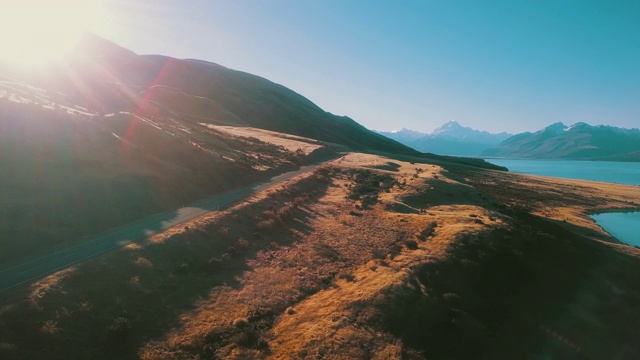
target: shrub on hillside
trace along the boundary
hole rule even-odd
[[[214,272],[222,270],[224,267],[225,263],[223,259],[216,257],[212,257],[208,262],[208,267],[209,271]]]
[[[295,203],[287,203],[279,209],[277,211],[277,216],[280,220],[285,221],[291,219],[293,216],[293,212],[297,209],[297,205],[293,204]]]
[[[127,342],[130,334],[130,327],[131,327],[129,319],[122,317],[117,317],[112,324],[108,326],[105,330],[104,336],[104,340],[105,344],[110,345],[119,345]]]
[[[228,236],[229,232],[229,227],[224,225],[218,229],[218,233],[219,235],[224,237]]]
[[[397,181],[391,176],[387,174],[381,174],[368,170],[354,170],[351,174],[356,184],[351,188],[348,198],[354,200],[358,200],[367,195],[376,195],[381,192],[391,188]]]
[[[239,238],[236,243],[237,245],[237,249],[239,249],[239,251],[243,251],[249,248],[250,244],[247,240],[243,238]]]
[[[368,195],[363,196],[361,201],[363,209],[367,209],[374,205],[378,202],[378,195],[376,194],[368,194]]]
[[[264,232],[270,232],[274,230],[275,228],[276,222],[275,220],[270,218],[271,219],[266,219],[261,221],[256,224],[257,229]]]
[[[303,205],[306,202],[304,198],[300,196],[298,196],[294,198],[293,203],[294,205],[298,206],[298,207]]]
[[[411,250],[414,250],[418,249],[418,245],[416,241],[414,240],[412,240],[408,239],[410,240],[405,240],[404,243],[407,248]]]
[[[424,241],[435,233],[435,229],[437,228],[437,222],[433,221],[430,224],[418,234],[417,237],[419,240]]]

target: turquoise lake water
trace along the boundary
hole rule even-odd
[[[632,162],[575,161],[567,160],[529,160],[485,159],[494,164],[507,167],[512,172],[548,176],[574,179],[600,181],[640,186],[640,163]],[[640,246],[640,211],[638,212],[616,213],[607,213],[592,215],[597,224],[619,240],[633,246]]]
[[[640,212],[634,212],[632,213],[608,213],[596,214],[591,216],[596,222],[600,226],[612,235],[621,241],[633,246],[640,246]]]
[[[507,167],[512,172],[557,177],[575,179],[611,182],[623,184],[636,185],[640,185],[640,162],[617,162],[595,161],[550,160],[523,160],[501,159],[486,159],[488,162]]]

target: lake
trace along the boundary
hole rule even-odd
[[[609,182],[631,185],[640,185],[640,163],[636,162],[575,161],[569,160],[523,160],[501,159],[485,159],[494,164],[507,167],[511,172],[565,178]],[[600,227],[622,242],[634,246],[640,246],[640,212],[626,212],[624,213],[608,213],[596,214],[591,216]]]
[[[597,224],[613,236],[629,245],[636,246],[640,246],[640,212],[631,212],[629,213],[606,213],[591,215],[591,217],[595,220]]]
[[[525,159],[521,160],[507,159],[484,159],[487,161],[494,164],[507,167],[510,172],[574,179],[599,181],[633,185],[640,185],[640,162],[618,162],[596,161],[556,160],[537,160]]]

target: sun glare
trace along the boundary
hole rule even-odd
[[[59,58],[69,51],[76,43],[84,31],[104,32],[107,22],[107,14],[99,1],[83,0],[68,1],[46,0],[19,0],[15,1],[0,0],[0,60],[26,65],[40,65]]]

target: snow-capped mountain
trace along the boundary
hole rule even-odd
[[[505,132],[497,134],[476,130],[469,127],[465,127],[454,121],[449,121],[430,133],[420,132],[404,129],[394,132],[379,132],[383,135],[423,152],[437,153],[438,154],[460,156],[478,156],[482,151],[496,146],[512,135]]]
[[[542,158],[627,161],[640,161],[640,129],[627,129],[603,125],[594,126],[581,122],[568,126],[559,122],[533,133],[527,132],[515,135],[503,142],[499,146],[482,152],[483,156],[519,158]]]

